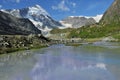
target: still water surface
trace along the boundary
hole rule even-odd
[[[0,55],[0,80],[120,80],[120,43],[117,43],[97,42],[93,44],[87,44],[81,45],[77,47],[68,46],[62,45],[54,45],[43,49],[37,50],[25,51],[14,53],[9,54],[5,55]]]

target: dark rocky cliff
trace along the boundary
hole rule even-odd
[[[10,34],[16,34],[14,35],[21,34],[19,35],[24,34],[22,35],[27,34],[32,34],[30,33],[35,34],[41,34],[41,31],[36,28],[30,20],[21,18],[17,18],[9,14],[5,13],[1,11],[0,12],[0,34],[4,35],[5,34],[9,35]]]

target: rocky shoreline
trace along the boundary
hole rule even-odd
[[[99,41],[104,41],[109,42],[107,41],[112,42],[118,42],[118,40],[110,38],[99,38],[83,39],[79,38],[71,39],[56,39],[58,40],[54,39],[51,39],[51,40],[47,38],[43,37],[45,36],[39,35],[0,35],[0,54],[2,54],[14,52],[22,50],[36,49],[37,48],[47,47],[54,44],[62,44],[74,46],[77,46],[83,43],[91,43]]]
[[[0,35],[0,54],[9,53],[22,50],[26,50],[36,48],[40,48],[50,46],[48,45],[50,42],[50,40],[41,35],[27,35],[29,36],[25,35]]]

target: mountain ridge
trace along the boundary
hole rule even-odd
[[[76,16],[70,16],[60,21],[61,23],[67,27],[74,28],[78,28],[83,26],[92,25],[90,24],[95,24],[97,22],[92,18],[83,17],[81,16],[82,17]]]
[[[101,20],[100,19],[100,24],[104,25],[114,23],[114,24],[118,24],[120,21],[120,0],[114,0],[114,1],[104,14]]]
[[[26,8],[18,9],[16,9],[2,10],[2,11],[10,14],[17,17],[22,18],[28,18],[37,28],[43,32],[43,34],[47,34],[51,29],[55,28],[64,27],[61,25],[62,24],[57,21],[53,20],[49,14],[48,14],[46,10],[44,10],[41,6],[37,5],[30,7]],[[46,29],[47,26],[48,29]]]

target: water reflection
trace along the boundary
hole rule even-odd
[[[74,57],[69,57],[73,55],[64,56],[66,55],[58,55],[61,57],[50,55],[49,56],[49,57],[44,55],[43,57],[42,55],[42,59],[37,62],[33,68],[31,72],[32,78],[34,80],[115,80],[113,74],[108,71],[105,64],[103,63],[97,63],[93,61],[83,60],[78,59]]]
[[[119,71],[120,63],[120,54],[116,54],[120,52],[118,46],[113,48],[106,47],[107,45],[105,47],[99,43],[100,44],[97,43],[93,44],[84,45],[77,47],[73,47],[61,45],[55,45],[48,48],[42,49],[43,50],[29,51],[19,52],[15,54],[3,55],[0,56],[0,80],[119,80],[120,78],[120,69]],[[112,46],[116,46],[116,44],[111,44]]]

